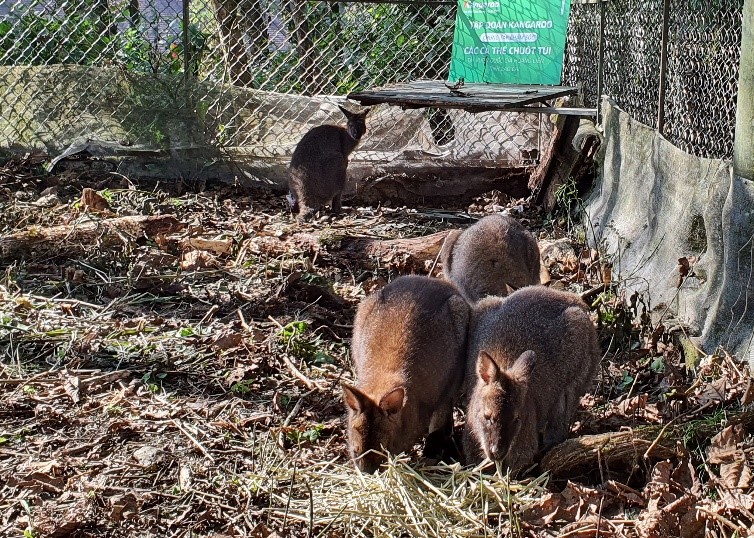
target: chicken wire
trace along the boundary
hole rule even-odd
[[[728,158],[732,156],[739,65],[743,0],[608,0],[587,3],[573,2],[564,62],[564,83],[582,86],[586,106],[597,106],[600,82],[602,94],[610,96],[622,108],[647,125],[660,128],[663,135],[680,148],[695,155],[705,157]],[[662,70],[663,26],[667,28],[665,69]],[[664,76],[664,97],[659,89]],[[604,53],[600,64],[600,45]]]
[[[116,132],[120,143],[169,147],[207,144],[219,148],[241,148],[263,158],[290,155],[303,130],[326,120],[343,122],[331,104],[353,90],[419,79],[445,79],[449,67],[456,7],[455,2],[399,3],[367,3],[281,0],[0,0],[0,66],[26,66],[28,71],[4,70],[0,76],[0,108],[11,113],[0,127],[0,146],[12,147],[30,139],[38,146],[58,152],[76,137],[113,139]],[[363,147],[400,149],[397,138],[441,157],[498,163],[505,162],[532,164],[525,158],[541,145],[540,117],[528,114],[496,114],[494,136],[489,133],[487,115],[458,114],[431,108],[424,109],[422,128],[414,137],[403,136],[406,123],[416,124],[396,107],[379,115],[378,134],[368,133]],[[479,139],[465,155],[458,149],[478,120]],[[182,129],[179,122],[189,116],[191,121]],[[32,66],[56,66],[36,70]]]
[[[31,143],[56,152],[77,137],[103,136],[121,142],[165,148],[176,144],[247,148],[255,155],[288,156],[296,142],[290,135],[324,120],[339,121],[322,105],[351,91],[411,80],[446,78],[451,55],[456,2],[377,3],[281,0],[0,0],[0,66],[24,66],[25,72],[8,67],[0,71],[0,145],[7,148]],[[600,89],[640,121],[656,127],[662,117],[662,133],[681,148],[700,156],[729,157],[732,152],[742,0],[614,0],[587,4],[573,0],[564,64],[564,83],[582,87],[587,106],[596,106]],[[424,108],[422,130],[405,140],[440,157],[452,151],[454,159],[519,164],[541,147],[548,125],[536,115],[500,114],[496,116],[461,114]],[[364,140],[373,147],[400,151],[393,138],[405,125],[405,115],[395,106],[381,116],[379,139]],[[481,134],[465,155],[458,148],[476,128]],[[660,70],[664,23],[668,33],[666,70]],[[666,93],[660,104],[660,80],[665,80]],[[491,118],[501,126],[493,131],[486,128]],[[39,67],[67,65],[63,72]],[[663,1],[668,1],[668,17],[663,17]]]

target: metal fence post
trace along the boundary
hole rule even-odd
[[[745,0],[743,10],[741,49],[737,103],[733,161],[734,174],[739,177],[754,181],[754,0]]]
[[[184,79],[187,83],[191,74],[191,42],[189,25],[190,27],[190,15],[189,10],[190,4],[190,0],[182,0],[182,30],[183,52],[183,57]]]
[[[600,15],[599,30],[598,57],[597,76],[597,97],[596,110],[597,108],[596,124],[600,126],[601,118],[601,103],[604,80],[604,60],[605,38],[606,8],[606,0],[601,0],[599,4]]]
[[[663,0],[662,30],[661,37],[660,63],[659,67],[660,71],[659,76],[658,103],[657,129],[660,134],[663,134],[665,118],[666,75],[667,71],[668,40],[669,26],[669,16],[670,0]]]

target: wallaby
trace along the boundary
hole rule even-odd
[[[323,125],[315,127],[306,133],[298,143],[291,158],[289,173],[289,202],[294,212],[298,211],[298,219],[307,219],[324,206],[330,203],[333,214],[341,212],[342,202],[341,198],[345,186],[348,157],[356,147],[366,130],[366,118],[368,110],[356,114],[339,105],[339,108],[347,118],[347,126]]]
[[[467,336],[470,308],[452,283],[422,276],[402,276],[363,300],[356,313],[351,347],[357,381],[354,386],[343,383],[343,395],[348,413],[348,433],[350,453],[358,469],[368,472],[376,471],[384,461],[383,451],[394,453],[407,452],[428,433],[426,455],[431,439],[452,437],[453,406],[464,378]]]
[[[497,214],[486,216],[464,231],[454,230],[447,236],[441,251],[441,259],[445,277],[456,284],[464,296],[471,302],[477,301],[488,295],[505,296],[514,290],[526,286],[540,283],[540,254],[535,237],[525,227],[512,217]]]
[[[548,449],[566,439],[581,396],[588,390],[596,374],[601,357],[596,329],[587,312],[587,306],[578,295],[541,286],[531,286],[520,289],[505,298],[491,297],[477,303],[472,312],[469,331],[469,348],[465,388],[469,397],[463,443],[467,463],[474,463],[486,456],[492,460],[502,462],[515,471],[530,463],[538,452]]]

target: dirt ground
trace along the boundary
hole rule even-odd
[[[30,158],[0,167],[0,257],[0,361],[0,535],[9,537],[234,536],[745,536],[754,533],[750,402],[753,398],[748,369],[723,351],[707,357],[683,341],[684,327],[636,298],[627,297],[598,250],[585,248],[580,228],[565,211],[548,217],[522,201],[491,193],[458,208],[354,207],[344,216],[299,226],[285,209],[283,195],[229,186],[207,186],[199,192],[176,185],[144,185],[116,175],[46,174],[39,159]],[[352,379],[348,348],[354,309],[365,295],[398,275],[414,272],[441,275],[439,263],[398,250],[369,255],[345,247],[349,241],[415,238],[470,224],[475,217],[505,208],[528,225],[549,248],[542,251],[553,285],[583,294],[592,305],[605,356],[593,392],[585,396],[570,438],[520,481],[447,462],[425,462],[418,453],[393,460],[384,474],[361,477],[348,462],[339,381]],[[119,223],[82,235],[88,221],[159,219],[155,233]],[[95,189],[82,200],[83,187]]]

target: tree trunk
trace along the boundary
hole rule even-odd
[[[254,50],[261,50],[257,47],[251,48],[252,58],[247,55],[244,40],[245,34],[255,43],[266,42],[267,32],[261,8],[257,0],[251,0],[247,2],[236,0],[212,0],[218,25],[220,29],[220,42],[223,52],[226,74],[230,83],[240,86],[249,86],[252,80],[251,71],[251,60],[255,58]],[[248,22],[249,16],[256,18],[251,26]],[[249,15],[245,14],[249,6],[253,6]]]

